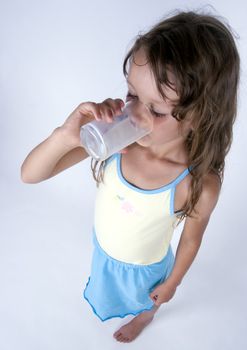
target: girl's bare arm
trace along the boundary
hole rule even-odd
[[[123,107],[124,103],[121,99],[114,99],[108,98],[101,103],[85,102],[78,105],[65,121],[63,125],[55,129],[49,137],[35,147],[26,157],[21,167],[21,178],[24,183],[38,183],[47,179],[55,175],[88,157],[88,154],[81,144],[80,139],[80,130],[81,126],[93,120],[100,120],[112,122],[114,117],[122,113],[121,106]]]
[[[21,167],[21,178],[23,182],[28,183],[38,183],[48,179],[53,176],[79,162],[83,160],[89,156],[83,147],[75,147],[67,145],[64,141],[62,132],[57,127],[50,136],[38,145],[28,154],[23,163]]]
[[[176,253],[175,262],[172,272],[166,281],[165,280],[166,285],[171,285],[176,288],[181,282],[183,278],[193,261],[198,251],[202,241],[203,236],[210,219],[210,217],[218,201],[221,188],[221,184],[217,175],[213,174],[208,174],[205,178],[203,189],[198,202],[195,207],[197,214],[193,211],[195,218],[187,217],[184,226],[179,242]]]

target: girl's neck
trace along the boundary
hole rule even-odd
[[[147,161],[152,162],[158,162],[169,161],[169,162],[183,165],[187,166],[188,164],[188,156],[185,148],[184,143],[177,142],[176,145],[174,141],[171,142],[166,144],[158,147],[154,146],[148,147],[142,146],[137,143],[135,143],[130,147],[134,150],[133,151],[138,153],[138,155]]]

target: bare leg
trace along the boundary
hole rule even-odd
[[[153,319],[155,313],[158,309],[160,306],[153,305],[152,309],[148,311],[144,311],[131,320],[130,322],[123,326],[118,329],[113,335],[116,340],[122,342],[130,342],[134,340],[141,332]]]

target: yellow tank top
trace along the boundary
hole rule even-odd
[[[166,255],[174,231],[178,213],[174,213],[174,197],[176,186],[189,172],[190,168],[186,168],[175,180],[168,184],[157,189],[151,190],[145,190],[137,187],[126,181],[122,174],[121,167],[121,153],[116,153],[106,160],[104,175],[104,182],[101,182],[96,192],[94,219],[94,232],[101,247],[107,254],[116,259],[128,263],[146,265],[158,262]]]

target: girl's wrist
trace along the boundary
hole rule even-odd
[[[55,128],[51,134],[50,137],[53,141],[53,142],[66,148],[68,151],[74,148],[79,146],[76,141],[73,140],[70,135],[68,135],[65,129],[61,126]]]
[[[180,284],[182,282],[175,279],[170,275],[163,283],[164,284],[169,287],[173,288],[177,288]]]

